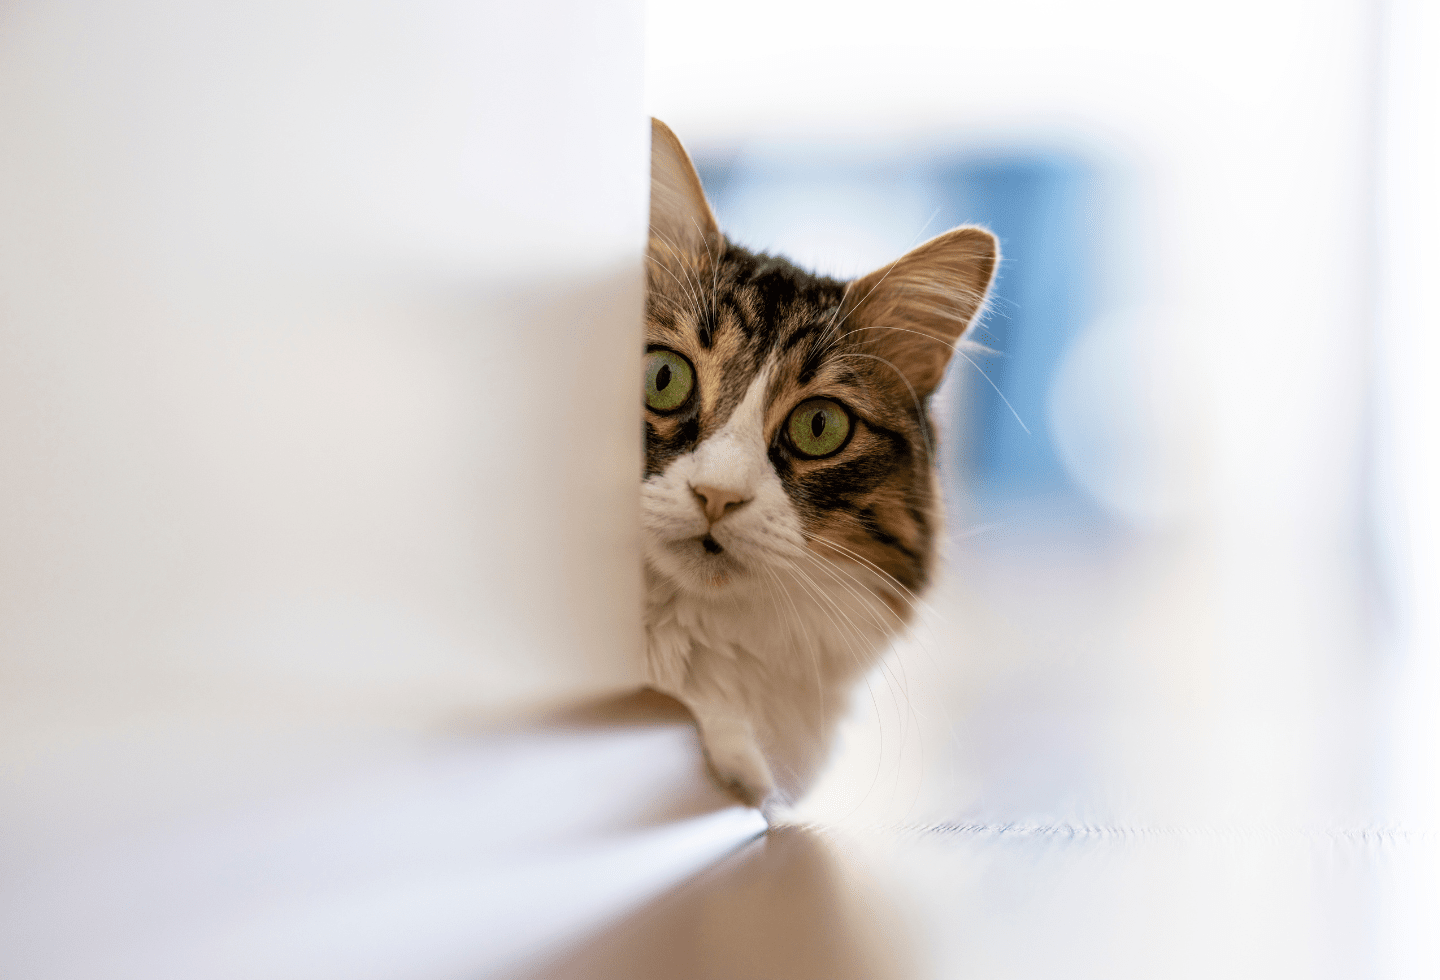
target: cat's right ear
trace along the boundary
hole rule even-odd
[[[717,258],[724,243],[716,221],[707,202],[696,170],[675,134],[660,120],[652,118],[650,227],[650,253],[658,259],[667,262],[671,259],[692,260],[708,256]]]
[[[952,352],[979,315],[999,261],[999,242],[993,233],[977,226],[963,226],[946,232],[917,247],[894,262],[848,284],[842,308],[860,342],[869,352],[900,373],[918,397],[927,397],[940,382]]]

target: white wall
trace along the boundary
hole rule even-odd
[[[274,781],[318,754],[391,730],[452,730],[535,701],[632,685],[639,676],[635,482],[640,466],[635,416],[647,197],[648,123],[642,112],[639,4],[339,3],[199,4],[141,1],[7,4],[0,14],[0,737],[9,838],[48,834],[57,823],[140,818]]]

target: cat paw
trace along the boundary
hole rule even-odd
[[[722,786],[750,806],[760,807],[775,790],[774,781],[768,765],[753,739],[739,734],[729,733],[716,737],[705,738],[705,753],[712,773]]]

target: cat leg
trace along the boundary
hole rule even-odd
[[[721,784],[749,805],[760,807],[773,793],[775,788],[773,776],[756,739],[753,727],[749,720],[731,711],[717,711],[691,706],[700,731],[703,749],[713,774]]]
[[[651,632],[647,637],[646,678],[649,686],[676,699],[686,706],[695,720],[708,764],[718,782],[746,802],[758,806],[774,793],[775,782],[756,738],[754,727],[744,711],[734,704],[736,686],[730,657],[716,658],[710,651],[685,644],[664,644]]]
[[[650,687],[683,703],[695,719],[706,759],[713,774],[720,784],[749,804],[758,806],[775,790],[773,777],[760,749],[750,721],[727,705],[710,705],[699,699],[686,686],[680,678],[657,676],[660,672],[651,669],[648,681]]]

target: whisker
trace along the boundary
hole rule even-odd
[[[868,594],[868,598],[855,590],[855,586],[843,581],[838,583],[854,597],[866,606],[871,619],[883,633],[896,633],[903,623],[891,624],[876,616],[873,610],[869,608],[869,601],[874,600],[883,608],[888,608],[880,597],[867,587],[855,580],[836,564],[808,549],[803,549],[799,555],[809,561],[820,564],[822,569],[832,574],[839,574],[851,579]]]
[[[690,252],[679,247],[679,245],[661,233],[651,229],[652,237],[658,238],[668,249],[681,269],[691,280],[689,285],[682,283],[666,265],[662,263],[647,251],[647,256],[663,269],[670,273],[677,283],[687,290],[694,305],[697,315],[703,313],[704,307],[700,298],[704,291],[697,274],[691,270],[689,261]]]
[[[669,267],[653,255],[647,255],[648,260],[654,263],[662,271],[669,275],[681,288],[685,290],[691,301],[695,305],[698,313],[699,309],[699,301],[697,296],[690,288],[688,284],[680,279]],[[656,295],[652,289],[651,296]]]
[[[855,646],[856,642],[863,642],[863,635],[850,617],[847,610],[842,606],[817,583],[797,563],[790,561],[790,569],[802,579],[802,587],[809,583],[808,591],[828,603],[837,615],[831,617],[831,621],[839,625],[843,624],[848,629],[851,656],[862,670],[867,673],[875,666],[862,658]],[[896,699],[893,685],[891,688],[892,700]],[[880,662],[881,670],[885,670],[883,657]],[[882,633],[892,632],[882,626]],[[864,644],[873,650],[874,643]],[[898,712],[899,705],[897,701],[896,706]],[[908,692],[906,696],[908,702]]]
[[[934,219],[940,213],[941,207],[937,207],[914,237],[903,253],[891,263],[882,276],[860,301],[853,306],[837,324],[834,323],[834,316],[832,313],[832,325],[838,328],[851,313],[868,299],[895,267],[916,244]],[[847,282],[846,295],[849,291],[849,285]],[[837,306],[836,314],[841,307]],[[842,298],[841,306],[845,305]]]
[[[891,657],[884,656],[865,670],[867,676],[877,667],[886,680],[894,708],[901,721],[900,739],[896,750],[902,758],[909,738],[911,727],[919,727],[920,719],[909,690],[908,673],[904,671],[904,663],[899,664],[901,672],[897,675],[895,666],[891,664]],[[792,570],[804,578],[832,604],[846,621],[850,621],[847,609],[841,606],[817,583],[797,567]],[[883,725],[881,731],[881,756],[871,787],[872,791],[883,766]],[[882,636],[888,634],[893,635],[895,631],[890,625],[876,620]],[[822,557],[806,549],[799,554],[814,563]],[[864,599],[850,590],[874,618],[874,611]],[[877,722],[884,718],[878,714],[878,705],[875,704]],[[901,771],[897,767],[896,777],[898,781]],[[883,600],[875,600],[883,604]]]
[[[1000,356],[1000,352],[963,338],[955,342],[948,341],[941,337],[908,328],[885,324],[854,330],[846,331],[843,336],[847,337],[876,330],[889,330],[908,333],[939,343],[950,348],[958,353],[963,346],[981,353]],[[868,340],[863,343],[872,343],[877,341]]]
[[[923,647],[933,666],[939,673],[943,674],[943,670],[935,656],[934,652],[916,633],[916,622],[907,624],[907,632]],[[926,616],[921,616],[918,622],[923,625],[929,636],[929,641],[934,642],[937,638]],[[931,607],[916,600],[910,603],[913,608],[917,608],[932,615],[938,616]],[[864,583],[850,576],[860,588],[870,591]],[[811,555],[815,558],[829,562],[823,555],[811,551]],[[845,573],[838,563],[831,562],[835,571]],[[909,702],[909,711],[915,712],[913,702]],[[908,681],[906,689],[908,702]],[[901,665],[903,670],[903,659]]]
[[[790,571],[799,576],[795,581],[812,599],[827,599],[839,615],[825,613],[835,627],[848,627],[852,634],[845,637],[851,657],[862,670],[861,676],[865,683],[877,721],[883,719],[870,678],[873,671],[857,653],[854,643],[858,636],[843,609],[833,602],[816,583],[812,580],[793,562],[787,561]],[[883,725],[880,731],[881,755],[870,783],[862,799],[867,799],[878,783],[883,759],[884,734]],[[887,688],[898,712],[899,707],[892,678],[886,676]]]
[[[806,528],[805,533],[810,540],[818,541],[828,546],[844,553],[855,561],[862,563],[887,579],[905,593],[904,599],[912,605],[921,605],[923,600],[893,575],[869,559],[838,542],[832,540],[816,533],[810,528]]]
[[[875,624],[883,636],[894,636],[898,631],[893,625],[885,622],[875,614],[874,610],[866,600],[852,588],[846,586],[847,590],[857,599]],[[893,668],[888,667],[888,658],[882,656],[878,663],[882,671],[887,672],[893,680],[897,680],[907,707],[907,711],[911,710],[911,700],[909,695],[908,680],[904,678],[895,678]],[[807,551],[803,553],[806,558],[818,564],[819,557],[812,552]],[[904,739],[904,731],[902,727],[902,750]],[[841,582],[842,587],[846,583]]]
[[[1032,435],[1031,431],[1020,416],[1018,412],[995,383],[973,359],[963,351],[957,349],[956,352],[974,367],[998,395],[1027,435]]]
[[[825,688],[822,678],[816,646],[807,629],[795,603],[784,583],[777,574],[762,564],[761,568],[769,579],[774,583],[790,605],[794,621],[804,635],[807,648],[810,654],[815,674],[820,719],[825,719]]]
[[[797,583],[814,599],[825,602],[831,609],[826,614],[834,625],[843,627],[846,631],[846,639],[852,659],[863,669],[868,666],[856,648],[856,641],[863,641],[862,635],[843,607],[806,573],[793,558],[785,558],[788,570],[798,576]]]
[[[706,252],[710,259],[712,276],[711,307],[710,315],[713,321],[718,315],[718,277],[719,265],[715,256],[711,253],[709,239],[700,229],[697,220],[692,216],[692,221],[696,226],[697,233],[700,233],[706,248]]]

